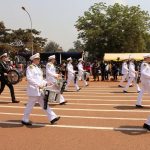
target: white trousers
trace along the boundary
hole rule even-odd
[[[76,83],[74,82],[75,76],[73,75],[68,75],[66,87],[65,89],[67,90],[70,83],[71,82],[73,81],[76,91],[77,90],[79,89],[78,83],[78,79],[77,78]]]
[[[126,81],[128,74],[123,74],[122,76],[122,80],[121,80],[119,85],[122,86],[124,81]]]
[[[47,115],[49,120],[50,121],[56,118],[57,116],[51,109],[48,105],[46,110],[43,109],[44,105],[44,103],[43,96],[33,96],[31,97],[30,95],[28,102],[27,106],[26,106],[22,120],[26,122],[29,122],[29,115],[30,115],[33,108],[36,102],[38,102]]]
[[[82,79],[82,80],[84,84],[84,86],[88,85],[87,81],[84,79],[84,73],[79,73],[79,78]]]
[[[136,105],[142,105],[142,98],[144,94],[145,90],[144,87],[142,87],[138,95],[138,96],[137,100]]]
[[[140,91],[140,88],[138,84],[136,83],[135,78],[136,77],[130,77],[127,84],[126,85],[124,89],[126,91],[127,91],[131,83],[132,83],[133,81],[136,86],[137,92]]]

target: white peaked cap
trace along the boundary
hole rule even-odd
[[[7,53],[3,53],[0,57],[0,58],[4,56],[8,57],[7,56]]]
[[[69,61],[73,59],[70,57],[66,60]]]
[[[51,59],[55,59],[57,57],[54,55],[52,55],[48,57],[49,61]]]
[[[150,54],[145,55],[142,57],[146,58],[149,58],[150,56]]]
[[[81,58],[79,59],[77,60],[79,61],[83,61],[83,59]]]
[[[30,60],[33,60],[37,58],[40,58],[40,54],[38,53],[35,54],[30,57]]]

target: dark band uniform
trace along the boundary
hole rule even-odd
[[[7,80],[7,76],[5,74],[6,72],[7,74],[10,69],[9,65],[4,61],[1,60],[0,63],[0,79],[1,83],[0,94],[2,93],[5,87],[6,84],[8,87],[9,87],[11,95],[12,101],[13,103],[17,103],[20,101],[16,101],[14,91],[13,85]],[[2,57],[7,57],[7,53],[4,53],[4,54],[0,56],[0,60]]]

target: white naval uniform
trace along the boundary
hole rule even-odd
[[[150,64],[146,63],[145,62],[146,66],[145,64],[144,68],[141,73],[141,77],[142,89],[144,92],[142,93],[147,92],[148,92],[149,96],[150,94]],[[145,123],[149,125],[150,125],[150,115]]]
[[[127,79],[128,73],[129,71],[128,66],[126,62],[123,62],[122,65],[122,73],[121,71],[122,75],[122,80],[121,80],[119,85],[122,86],[123,82]]]
[[[53,88],[51,89],[55,91],[59,94],[61,95],[58,97],[60,97],[59,102],[60,103],[65,102],[64,98],[62,94],[60,94],[60,89],[59,90],[57,86],[56,85],[57,81],[56,77],[57,79],[58,75],[56,72],[56,69],[53,63],[49,62],[48,64],[47,62],[46,69],[46,79],[47,83],[51,83],[52,84],[51,88]]]
[[[25,109],[23,119],[21,119],[25,122],[29,122],[29,116],[36,102],[38,102],[43,109],[44,106],[44,102],[43,97],[40,91],[39,87],[42,86],[44,86],[48,83],[44,80],[43,79],[43,75],[42,71],[37,65],[33,64],[31,64],[31,65],[27,67],[26,75],[28,83],[27,88],[27,94],[29,98],[28,101],[28,103]],[[56,118],[57,116],[48,106],[46,110],[42,109],[46,112],[49,120],[50,121]]]
[[[124,90],[125,91],[127,91],[132,82],[134,81],[135,86],[136,84],[137,92],[141,91],[140,90],[140,87],[139,86],[136,82],[135,77],[136,79],[136,75],[135,66],[133,62],[130,62],[129,65],[129,77],[128,82],[125,87]]]
[[[137,100],[136,105],[142,105],[142,98],[144,94],[144,92],[148,91],[150,93],[150,91],[147,90],[149,90],[150,86],[148,86],[149,81],[150,83],[150,79],[148,79],[145,75],[147,72],[148,74],[148,70],[150,74],[150,65],[148,63],[144,62],[141,64],[141,83],[142,87],[140,93],[139,92]]]
[[[74,81],[75,77],[75,72],[73,68],[73,65],[69,62],[67,65],[67,72],[68,72],[67,76],[67,80],[66,91],[71,81],[73,81],[73,82],[75,86],[76,90],[79,90],[79,87],[76,80],[76,84]]]
[[[80,79],[82,79],[82,81],[83,81],[85,86],[89,85],[88,84],[84,78],[84,74],[85,70],[84,71],[82,62],[79,62],[77,66],[78,68],[78,74]]]

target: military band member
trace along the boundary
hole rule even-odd
[[[83,80],[81,81],[83,81],[85,86],[88,86],[88,84],[85,77],[84,78],[85,74],[85,69],[84,71],[83,66],[82,62],[83,64],[83,59],[81,58],[77,61],[79,61],[78,66],[77,64],[78,70],[79,78]]]
[[[122,64],[122,72],[121,70],[122,76],[122,80],[121,80],[119,85],[117,86],[119,87],[123,87],[123,82],[126,81],[129,71],[127,61],[127,59],[125,59]]]
[[[65,90],[67,90],[70,83],[72,80],[74,83],[74,85],[76,89],[76,91],[79,91],[80,89],[78,85],[76,76],[75,75],[76,72],[73,68],[72,62],[72,58],[71,57],[67,59],[68,63],[67,64],[67,84]]]
[[[43,74],[42,70],[38,66],[40,62],[40,57],[39,53],[35,53],[37,54],[31,56],[30,59],[32,62],[32,64],[31,65],[27,67],[26,75],[28,83],[27,88],[27,93],[28,97],[29,97],[27,106],[26,106],[22,120],[22,124],[27,125],[32,125],[32,123],[33,122],[29,121],[29,116],[36,102],[38,102],[43,109],[44,104],[43,96],[41,92],[41,90],[45,85],[46,87],[47,82],[44,80],[43,79]],[[47,108],[46,110],[42,109],[45,111],[51,124],[53,124],[61,118],[59,117],[47,106]]]
[[[53,56],[49,56],[48,59],[49,61],[46,66],[46,79],[47,83],[49,83],[53,85],[51,86],[53,90],[54,90],[58,93],[59,93],[60,100],[59,101],[60,105],[62,105],[68,102],[66,101],[65,100],[62,94],[60,94],[60,90],[57,86],[56,83],[57,85],[57,81],[60,77],[61,79],[61,75],[56,73],[56,67],[54,65],[56,60],[55,59],[55,55],[51,55]]]
[[[150,65],[148,64],[150,61],[150,55],[145,55],[144,58],[144,60],[141,65],[141,83],[142,87],[140,92],[139,92],[136,104],[137,109],[138,108],[143,108],[142,103],[142,98],[144,94],[144,93],[148,91],[149,94],[150,92],[149,93],[149,88],[150,88],[148,84],[150,82],[150,78],[149,80],[145,75],[149,69]]]
[[[136,81],[136,77],[138,73],[139,72],[135,71],[135,66],[134,61],[132,58],[129,63],[129,77],[128,82],[125,87],[123,91],[125,93],[127,93],[127,91],[132,82],[134,82],[136,86],[138,94],[140,92],[140,88],[137,82]]]
[[[7,78],[8,74],[7,74],[10,69],[9,65],[7,63],[8,58],[7,53],[5,53],[1,55],[0,58],[0,79],[1,83],[0,94],[2,93],[5,87],[6,84],[9,88],[11,95],[12,103],[18,103],[20,102],[16,100],[13,86],[8,80]]]

